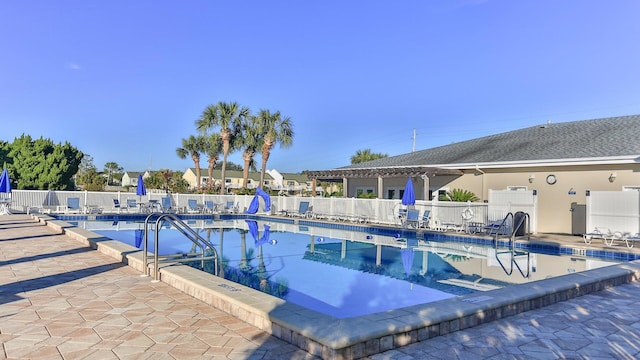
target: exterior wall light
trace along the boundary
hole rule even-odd
[[[535,174],[531,174],[528,179],[529,183],[533,183],[533,182],[535,178]]]
[[[608,177],[609,182],[613,183],[615,180],[617,176],[617,174],[618,173],[614,172],[610,174],[609,179]]]

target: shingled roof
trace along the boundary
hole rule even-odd
[[[626,157],[631,158],[640,157],[640,115],[627,116],[558,123],[551,123],[498,134],[405,154],[342,167],[338,169],[353,169],[426,166],[450,168],[463,165],[476,164],[519,162],[523,163],[597,159],[616,157]]]

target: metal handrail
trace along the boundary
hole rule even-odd
[[[529,230],[530,218],[528,213],[520,212],[515,214],[522,214],[522,216],[517,217],[513,214],[510,211],[505,217],[498,228],[494,238],[494,247],[496,260],[502,268],[505,273],[510,276],[513,272],[514,264],[522,276],[529,279],[530,273],[530,252],[526,251],[527,259],[527,269],[526,274],[520,267],[515,258],[517,254],[515,247],[514,240],[516,234],[521,227],[525,225],[525,231],[527,235],[527,239],[530,240],[530,232]],[[498,239],[501,229],[509,219],[510,217],[512,225],[508,241],[508,252],[498,252]],[[508,271],[498,256],[506,253],[510,255],[510,268]],[[514,222],[516,218],[518,218],[518,223]]]
[[[196,247],[200,248],[202,254],[200,258],[204,270],[204,261],[210,259],[214,259],[214,275],[217,275],[218,269],[218,254],[213,244],[206,240],[174,214],[166,213],[152,213],[146,217],[145,221],[144,230],[143,260],[145,275],[149,275],[147,244],[148,242],[148,233],[150,220],[155,218],[154,255],[154,281],[158,281],[159,277],[159,262],[160,262],[158,249],[159,247],[159,232],[162,221],[167,221],[193,243]],[[210,249],[214,254],[211,256],[206,256],[206,249]],[[172,261],[181,261],[178,259],[172,259]],[[194,260],[190,258],[188,261]]]

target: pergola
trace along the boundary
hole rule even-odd
[[[412,177],[419,177],[423,180],[424,194],[428,194],[429,184],[429,179],[439,176],[445,175],[450,176],[459,176],[463,174],[463,171],[456,169],[447,169],[435,167],[421,166],[409,166],[405,167],[391,167],[369,168],[342,168],[330,170],[305,171],[307,177],[312,180],[312,188],[315,189],[317,184],[317,180],[333,182],[343,182],[344,189],[347,189],[348,179],[361,178],[374,178],[378,180],[378,191],[379,197],[382,193],[383,183],[383,179],[387,178]],[[348,197],[346,190],[342,196]]]

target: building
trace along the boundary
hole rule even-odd
[[[584,223],[584,208],[588,191],[626,190],[637,191],[640,187],[640,115],[545,124],[367,162],[324,171],[311,171],[307,174],[312,181],[323,180],[343,181],[344,197],[354,197],[362,193],[375,193],[378,198],[400,199],[408,176],[413,179],[417,199],[431,200],[439,194],[454,189],[463,189],[473,192],[482,201],[487,201],[489,190],[534,190],[537,197],[538,209],[538,231],[549,233],[579,233],[584,231],[579,224]]]
[[[137,187],[137,185],[139,174],[142,174],[144,179],[148,178],[151,174],[149,171],[140,172],[136,172],[128,171],[123,174],[121,182],[121,186],[125,188],[128,187]]]
[[[311,191],[312,182],[306,175],[302,174],[281,173],[274,169],[265,171],[264,181],[262,188],[274,191],[278,191],[283,195],[300,195]],[[243,187],[243,171],[226,170],[225,174],[226,180],[226,189],[238,189]],[[196,172],[195,168],[188,168],[184,173],[183,177],[189,184],[190,188],[195,189],[197,185],[196,182]],[[259,186],[260,180],[260,172],[249,172],[249,175],[247,188],[253,189]],[[207,169],[201,169],[201,186],[205,185],[208,181],[208,173]],[[222,175],[220,169],[215,169],[212,174],[215,182],[218,186]],[[319,188],[320,194],[322,193],[322,188]]]

